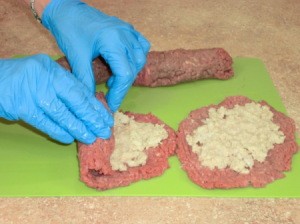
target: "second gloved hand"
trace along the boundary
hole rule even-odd
[[[110,128],[113,124],[113,119],[111,115],[99,101],[95,98],[93,93],[70,73],[61,67],[49,57],[46,55],[37,55],[20,59],[0,59],[0,116],[8,120],[22,120],[47,134],[51,137],[63,143],[71,143],[76,139],[84,143],[89,144],[95,141],[96,137],[107,138],[111,135]]]
[[[112,111],[116,111],[135,79],[138,73],[143,67],[146,61],[146,57],[150,48],[149,42],[129,24],[115,17],[109,16],[90,6],[78,0],[52,0],[45,9],[42,16],[42,21],[45,27],[51,31],[55,38],[60,48],[66,56],[72,69],[72,73],[92,91],[95,91],[95,84],[92,67],[92,60],[100,55],[104,58],[109,65],[113,74],[108,83],[109,91],[106,97],[109,106]]]

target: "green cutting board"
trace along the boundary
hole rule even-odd
[[[23,123],[14,123],[0,120],[0,196],[8,197],[31,196],[158,196],[187,196],[210,197],[300,197],[300,152],[293,158],[292,170],[286,173],[286,177],[268,185],[263,189],[248,188],[224,190],[209,190],[203,189],[189,180],[185,172],[181,170],[179,162],[175,156],[169,159],[170,168],[160,177],[138,182],[126,187],[100,192],[85,186],[79,179],[79,171],[76,144],[62,145],[48,139],[42,134]],[[200,107],[218,103],[228,96],[237,95],[247,96],[254,100],[265,100],[279,111],[286,112],[278,93],[273,85],[264,65],[259,59],[243,58],[235,58],[234,63],[235,76],[231,79],[226,81],[216,80],[206,80],[183,84],[172,87],[149,88],[133,87],[130,91],[123,104],[121,109],[142,113],[152,112],[176,130],[179,122],[187,116],[190,111]],[[96,90],[105,90],[104,85],[99,85]]]

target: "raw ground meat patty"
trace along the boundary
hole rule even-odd
[[[263,101],[259,104],[268,106],[273,114],[273,122],[278,125],[285,136],[285,141],[281,144],[275,144],[274,148],[268,151],[266,159],[262,162],[254,161],[254,164],[247,174],[243,174],[235,171],[227,167],[224,169],[211,169],[205,166],[202,166],[197,154],[193,152],[191,146],[187,143],[186,136],[192,133],[196,129],[203,124],[203,120],[207,118],[209,108],[220,108],[221,106],[230,109],[237,105],[243,106],[247,103],[254,102],[251,100],[242,96],[236,96],[232,97],[229,97],[219,104],[205,107],[192,111],[186,119],[180,123],[178,134],[178,141],[177,154],[182,165],[182,169],[186,171],[190,179],[195,183],[202,187],[211,189],[216,188],[231,188],[244,187],[252,185],[254,187],[263,187],[267,184],[277,179],[284,177],[283,171],[287,171],[291,169],[291,162],[293,154],[297,152],[298,147],[295,141],[295,126],[294,121],[286,116],[282,113],[269,106],[266,102]]]
[[[133,117],[135,121],[156,124],[162,124],[167,132],[168,133],[168,137],[162,141],[158,147],[148,149],[147,152],[148,157],[145,165],[136,167],[128,167],[127,171],[113,171],[110,162],[110,157],[114,149],[114,135],[109,140],[105,140],[98,138],[95,143],[88,145],[80,143],[78,145],[78,155],[80,166],[80,173],[81,179],[87,186],[101,190],[119,187],[122,186],[126,186],[132,183],[143,179],[147,179],[162,175],[165,170],[169,167],[168,158],[175,153],[176,143],[176,135],[174,130],[169,127],[152,114],[137,114],[129,112],[125,112],[126,115]],[[97,93],[97,98],[103,102],[105,95]]]

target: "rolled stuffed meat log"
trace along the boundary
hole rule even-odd
[[[133,85],[138,86],[156,87],[161,86],[168,86],[190,81],[193,81],[203,79],[228,79],[233,76],[232,59],[230,55],[222,48],[213,48],[211,49],[194,49],[192,50],[180,49],[165,51],[153,51],[148,54],[147,59],[147,63],[137,77]],[[93,69],[96,83],[98,84],[107,81],[111,74],[111,71],[108,65],[100,56],[93,61]],[[71,70],[65,56],[56,61],[65,68]]]

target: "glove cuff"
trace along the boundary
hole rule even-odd
[[[56,20],[57,16],[58,15],[59,15],[58,18],[63,16],[63,15],[67,13],[66,9],[67,10],[71,8],[70,6],[71,6],[82,3],[80,0],[51,0],[49,4],[47,5],[42,14],[41,21],[44,27],[49,30],[51,31],[51,27],[53,23]]]

